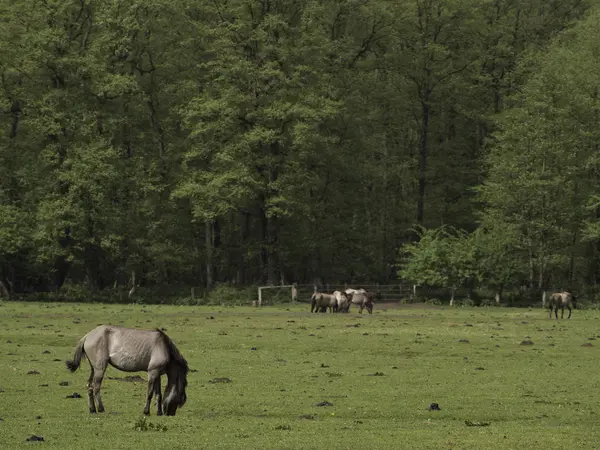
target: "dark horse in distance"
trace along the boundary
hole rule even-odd
[[[66,361],[67,368],[73,373],[77,370],[84,355],[88,358],[91,368],[91,373],[88,380],[88,400],[90,413],[105,412],[100,393],[101,384],[108,364],[125,372],[148,371],[148,382],[146,402],[144,412],[147,416],[150,412],[150,405],[153,394],[157,396],[157,414],[162,415],[164,409],[164,414],[175,416],[177,409],[185,404],[187,397],[186,395],[188,364],[171,339],[160,330],[146,330],[126,328],[107,325],[102,325],[92,330],[81,339],[75,349],[73,360]],[[167,374],[167,385],[165,389],[164,402],[162,402],[161,385],[162,374]]]

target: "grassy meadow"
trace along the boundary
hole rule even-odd
[[[375,314],[308,314],[309,305],[271,306],[261,308],[29,303],[0,303],[0,448],[20,448],[33,445],[61,449],[416,449],[444,448],[449,449],[600,448],[600,311],[574,311],[572,320],[549,320],[546,310],[536,309],[421,307],[376,305]],[[175,417],[157,417],[154,402],[150,418],[142,419],[146,382],[123,381],[128,374],[109,367],[102,388],[106,414],[88,414],[85,384],[90,370],[85,360],[77,373],[68,372],[63,361],[71,358],[78,339],[98,324],[106,323],[143,328],[164,328],[190,363],[188,402]],[[33,434],[44,437],[44,443],[25,442]],[[433,402],[440,404],[440,412],[426,409]],[[76,392],[82,398],[66,398]],[[327,401],[331,406],[316,406]]]

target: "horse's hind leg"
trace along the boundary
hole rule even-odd
[[[97,406],[98,412],[105,412],[101,397],[100,391],[102,382],[107,365],[105,362],[101,368],[95,368],[94,372],[93,381],[93,393]]]
[[[561,319],[564,319],[564,304],[561,308]]]
[[[94,371],[93,367],[91,367],[91,371],[90,375],[88,379],[87,387],[88,395],[88,401],[89,409],[90,413],[96,413],[96,407],[94,401],[93,387]]]
[[[567,306],[569,313],[568,318],[566,319],[570,319],[571,315],[571,307],[569,306]]]
[[[162,377],[158,376],[155,382],[155,393],[157,404],[157,415],[160,416],[163,414],[162,407],[162,401],[161,382],[161,378]]]
[[[554,310],[557,321],[558,319],[558,308],[557,306]]]

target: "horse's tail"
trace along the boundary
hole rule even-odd
[[[79,368],[82,357],[85,355],[84,345],[87,335],[80,340],[75,349],[74,354],[73,360],[67,360],[66,363],[67,368],[72,372],[75,372]]]

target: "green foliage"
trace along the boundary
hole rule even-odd
[[[418,242],[406,245],[403,250],[406,258],[399,272],[399,276],[419,284],[438,286],[455,289],[464,285],[477,277],[476,258],[476,249],[469,235],[462,231],[447,227],[429,230],[422,228],[418,231],[420,238]]]
[[[433,1],[423,3],[343,0],[328,4],[315,0],[262,2],[241,0],[208,2],[151,0],[125,4],[106,0],[32,3],[0,0],[0,235],[0,281],[16,294],[51,293],[53,298],[79,297],[125,301],[133,283],[148,291],[138,301],[156,302],[187,298],[190,286],[218,284],[242,286],[282,281],[388,282],[394,276],[398,251],[414,238],[413,226],[473,231],[481,225],[479,238],[449,230],[446,238],[431,236],[431,254],[413,262],[423,269],[406,272],[413,278],[448,287],[479,283],[497,287],[528,279],[528,284],[596,284],[600,266],[598,188],[598,46],[595,31],[599,8],[590,1],[568,0],[552,5],[536,0],[526,7],[517,2]]]
[[[257,286],[251,286],[238,288],[224,284],[218,284],[206,294],[206,304],[215,305],[220,305],[235,306],[248,305],[256,298]]]

